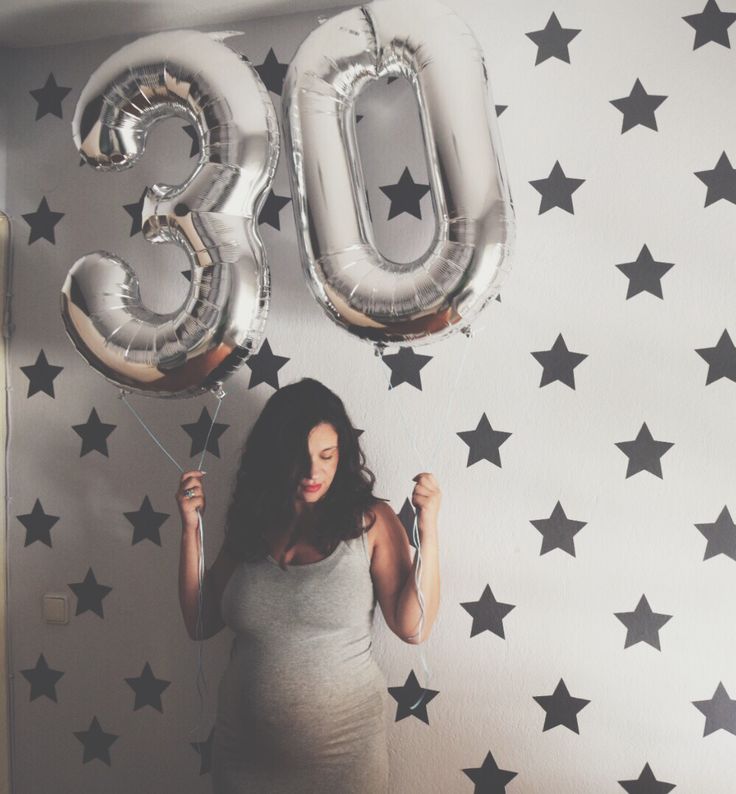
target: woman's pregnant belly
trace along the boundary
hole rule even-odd
[[[216,729],[220,751],[253,767],[283,766],[336,761],[354,753],[366,739],[384,731],[384,710],[386,698],[386,683],[382,673],[368,652],[353,654],[349,647],[325,650],[325,644],[302,639],[299,644],[279,643],[267,646],[238,642],[218,688],[218,713]]]

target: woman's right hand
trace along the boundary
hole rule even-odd
[[[198,510],[204,515],[206,503],[202,482],[202,478],[205,473],[198,470],[185,471],[181,476],[178,490],[175,495],[178,505],[183,527],[185,528],[198,526]],[[195,491],[191,497],[187,497],[184,493],[188,489]]]

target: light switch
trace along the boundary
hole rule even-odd
[[[45,622],[55,624],[64,624],[68,623],[68,605],[67,596],[63,594],[50,594],[48,593],[43,596],[43,614]]]

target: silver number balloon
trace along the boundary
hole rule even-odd
[[[177,30],[143,37],[119,49],[92,74],[78,101],[72,124],[73,139],[82,157],[97,170],[129,169],[143,155],[148,131],[159,118],[179,116],[194,124],[200,139],[200,159],[191,176],[181,185],[157,184],[147,190],[143,206],[143,234],[151,243],[175,242],[185,250],[192,267],[189,293],[179,310],[164,314],[149,311],[141,302],[138,279],[128,263],[105,250],[84,255],[72,265],[61,290],[61,310],[67,333],[84,358],[110,381],[135,393],[159,397],[188,397],[215,390],[260,347],[270,299],[270,277],[264,249],[257,228],[257,217],[275,172],[279,150],[278,122],[268,92],[251,64],[222,41],[233,33],[208,34],[191,30]]]
[[[347,331],[378,344],[436,341],[457,330],[463,330],[498,292],[508,270],[515,236],[515,217],[483,55],[475,36],[455,13],[435,0],[377,0],[335,15],[309,34],[290,63],[283,90],[283,124],[302,264],[309,286],[326,313]],[[436,224],[432,243],[424,255],[409,263],[396,263],[382,256],[377,248],[365,197],[365,183],[357,146],[354,116],[355,99],[367,82],[388,75],[403,75],[412,83],[418,102]]]

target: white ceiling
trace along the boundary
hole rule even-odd
[[[345,0],[0,0],[0,47],[19,48],[65,44],[123,34],[145,34],[161,30],[192,27],[210,28],[214,25],[228,24],[240,20],[356,5]]]

